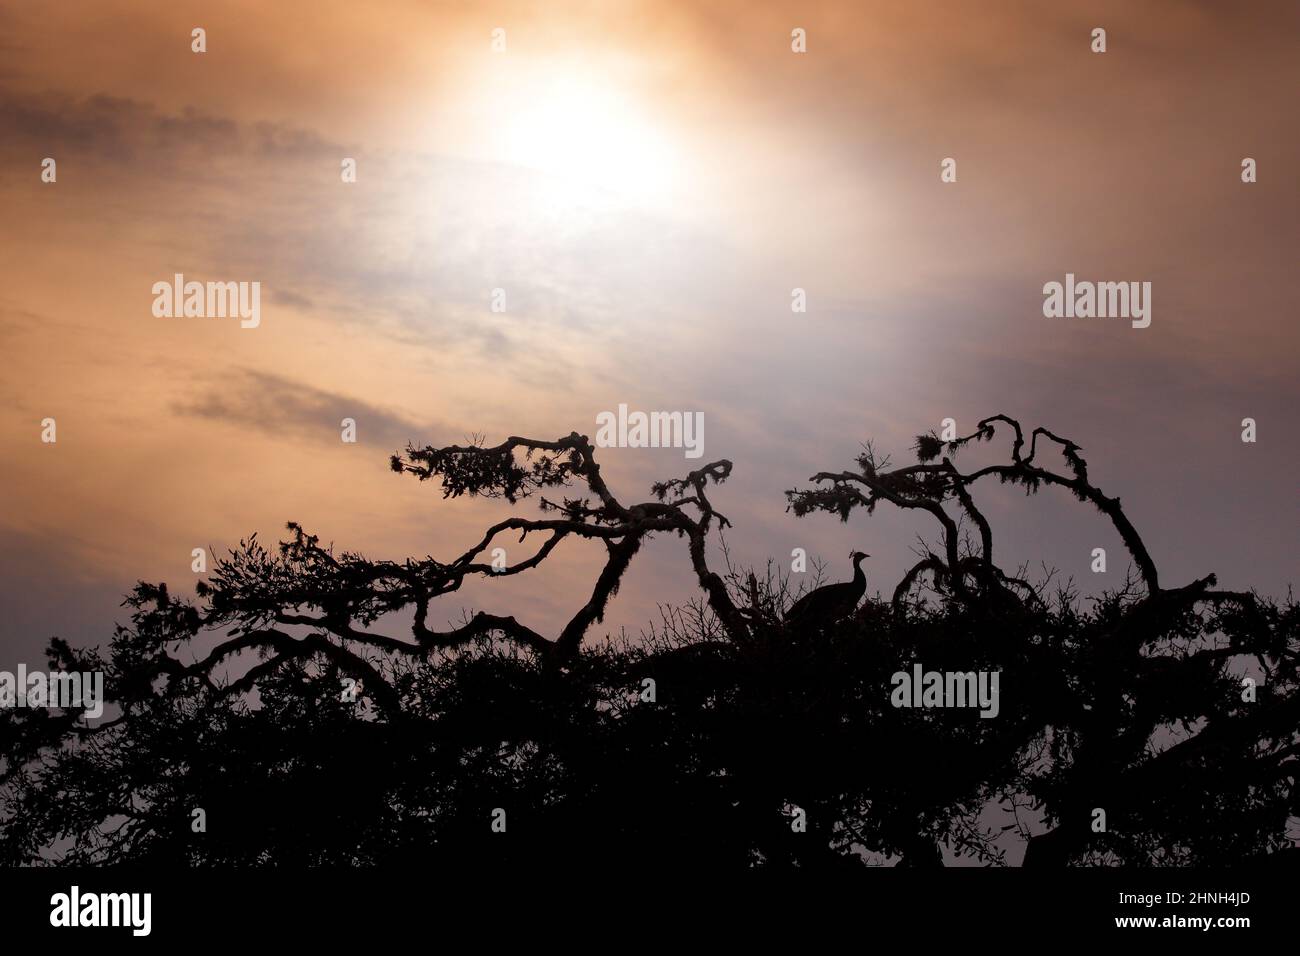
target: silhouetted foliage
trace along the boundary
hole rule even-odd
[[[783,618],[794,597],[786,574],[711,568],[705,541],[727,523],[707,497],[733,467],[723,460],[653,487],[654,501],[625,506],[606,485],[586,437],[408,451],[393,458],[394,470],[442,482],[445,496],[485,495],[512,502],[580,482],[588,497],[540,501],[543,518],[507,518],[455,560],[376,561],[324,547],[296,524],[274,550],[251,538],[217,564],[194,603],[142,582],[127,599],[131,624],[118,628],[106,655],[51,643],[51,666],[105,672],[113,716],[90,728],[77,712],[19,709],[0,712],[0,861],[150,862],[198,864],[396,864],[465,859],[502,864],[551,854],[569,863],[655,858],[687,865],[834,868],[884,861],[937,866],[946,853],[987,865],[1005,862],[1008,829],[1027,840],[1026,866],[1108,863],[1234,865],[1290,849],[1300,751],[1297,605],[1215,588],[1214,575],[1169,590],[1119,503],[1090,484],[1080,447],[1039,427],[1026,445],[1020,424],[999,414],[954,443],[921,435],[915,464],[893,470],[868,444],[854,470],[813,475],[814,488],[787,492],[794,514],[871,512],[881,502],[930,514],[942,534],[886,599],[811,625]],[[1025,487],[1061,486],[1113,522],[1139,574],[1086,608],[1072,589],[1003,570],[993,560],[992,530],[971,491],[984,477]],[[547,637],[512,616],[477,612],[447,632],[428,627],[430,604],[476,574],[502,580],[535,567],[569,536],[603,541],[608,556],[590,594],[560,633]],[[666,531],[683,538],[702,599],[673,609],[640,640],[584,642],[645,539]],[[890,705],[891,676],[920,662],[929,670],[1001,671],[1002,708],[995,720],[970,709],[905,709]],[[1015,436],[1009,462],[961,473],[953,459],[971,441],[989,441],[1000,424]],[[481,557],[505,534],[544,536],[533,556],[498,573]],[[1249,662],[1262,677],[1256,701],[1243,700],[1240,673]],[[1061,448],[1065,473],[1037,461],[1039,440]],[[374,629],[400,613],[409,616],[409,639]],[[494,809],[506,810],[507,836],[491,831]],[[214,675],[232,661],[245,669],[229,682]],[[1107,831],[1092,831],[1095,807],[1106,809]],[[192,832],[192,812],[205,811],[207,832]],[[791,827],[801,809],[808,831]]]

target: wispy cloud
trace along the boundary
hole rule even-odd
[[[210,383],[206,392],[194,402],[176,404],[176,413],[210,420],[242,428],[251,428],[287,441],[339,443],[342,420],[350,418],[357,423],[357,443],[397,450],[409,443],[424,444],[454,434],[440,424],[417,422],[399,413],[381,408],[359,399],[328,391],[270,373],[243,369]]]

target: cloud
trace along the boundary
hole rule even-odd
[[[174,409],[180,414],[257,430],[281,439],[338,443],[342,419],[350,418],[357,422],[357,444],[377,446],[396,451],[411,442],[418,444],[430,443],[435,435],[446,436],[450,431],[443,426],[417,422],[405,416],[357,399],[265,372],[244,369],[215,384],[195,402],[178,404]]]
[[[151,103],[101,92],[79,97],[57,92],[28,93],[4,85],[0,91],[0,150],[16,159],[37,147],[47,155],[73,152],[81,163],[129,163],[135,171],[175,170],[192,157],[229,157],[244,154],[269,159],[294,160],[334,158],[344,153],[343,145],[329,142],[311,130],[265,121],[245,123],[190,107],[176,113],[162,113]]]
[[[169,114],[144,101],[99,92],[79,97],[58,93],[25,94],[0,86],[0,157],[17,165],[48,154],[60,162],[59,190],[72,190],[83,212],[120,230],[124,238],[153,242],[162,216],[170,261],[210,273],[257,277],[273,301],[312,313],[314,319],[367,326],[368,331],[402,344],[477,360],[519,357],[522,374],[536,383],[571,366],[573,351],[617,338],[628,321],[624,304],[633,298],[640,313],[671,306],[686,274],[695,291],[708,281],[688,235],[672,235],[652,217],[553,207],[545,175],[501,164],[418,152],[374,153],[293,124],[247,121],[188,108]],[[340,184],[340,159],[357,158],[361,179],[356,186]],[[504,316],[488,310],[492,289],[505,288],[510,306]]]

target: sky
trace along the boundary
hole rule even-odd
[[[1121,500],[1171,587],[1215,571],[1222,585],[1281,596],[1296,579],[1297,315],[1300,5],[1284,2],[796,2],[300,3],[0,2],[0,496],[0,668],[37,663],[51,635],[90,645],[110,639],[122,594],[141,578],[193,593],[192,548],[222,552],[253,532],[274,540],[291,519],[335,546],[374,558],[455,557],[519,503],[442,500],[436,487],[391,473],[387,458],[403,446],[595,433],[597,415],[618,407],[703,413],[704,460],[731,459],[735,476],[713,495],[738,563],[787,562],[796,547],[847,578],[851,549],[868,550],[868,586],[888,594],[935,528],[911,513],[794,518],[783,495],[819,471],[849,469],[866,440],[904,465],[916,434],[1002,412],[1076,440],[1098,485]],[[1120,583],[1127,556],[1102,516],[1049,490],[1033,500],[994,486],[979,493],[1005,562],[1052,566],[1089,593]],[[480,607],[553,635],[587,598],[602,558],[599,547],[569,541],[538,570],[445,596],[430,620]],[[665,537],[638,555],[601,630],[636,634],[658,618],[658,606],[696,596],[683,542]],[[1043,316],[1043,286],[1070,273],[1082,280],[1151,282],[1152,322]],[[261,322],[154,315],[154,282],[259,281]],[[679,449],[608,448],[599,453],[605,476],[624,503],[650,499],[650,484],[699,466]],[[1003,437],[963,461],[1007,454]],[[1090,571],[1095,547],[1108,549],[1108,573]],[[357,421],[357,442],[340,441],[341,419]],[[1242,419],[1256,420],[1257,442],[1242,442]],[[56,419],[57,442],[42,442],[43,419]],[[1257,182],[1241,181],[1245,157],[1256,160]],[[56,181],[42,181],[43,159],[56,160]],[[193,29],[205,30],[206,52],[192,51]]]

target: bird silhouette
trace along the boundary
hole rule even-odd
[[[860,565],[869,555],[858,550],[851,553],[854,570],[853,581],[825,585],[806,594],[793,604],[785,614],[786,623],[805,628],[821,628],[840,620],[853,612],[866,591],[866,577]]]

